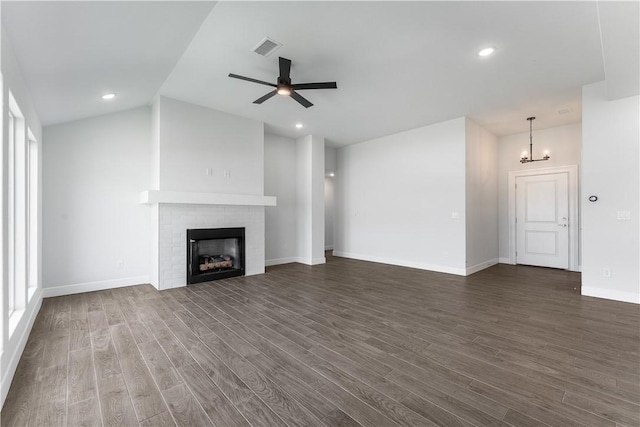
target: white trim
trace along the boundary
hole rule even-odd
[[[325,246],[325,251],[333,250],[334,248],[334,246],[332,245],[327,245],[329,246]]]
[[[569,225],[569,271],[579,271],[579,231],[580,227],[579,220],[579,184],[578,165],[563,166],[525,170],[513,171],[508,172],[508,210],[509,232],[509,259],[508,264],[516,265],[516,225],[515,221],[516,209],[516,197],[515,188],[516,178],[526,176],[531,176],[564,173],[568,173]]]
[[[275,259],[265,260],[265,266],[271,266],[285,264],[293,263],[297,262],[299,258],[297,257],[288,257],[286,258],[281,258]]]
[[[27,306],[27,310],[31,309],[21,335],[16,344],[14,351],[7,364],[7,368],[3,375],[0,384],[0,408],[3,406],[20,359],[26,345],[29,336],[38,313],[42,304],[42,292],[39,288],[35,293],[32,301],[36,301],[32,307]],[[0,357],[4,358],[7,354],[6,349],[4,349]]]
[[[326,263],[326,259],[325,257],[315,258],[307,258],[297,257],[296,262],[307,265],[315,265],[324,264]]]
[[[583,296],[600,298],[619,301],[631,303],[640,304],[640,293],[624,292],[601,288],[593,287],[582,287],[581,292]]]
[[[183,282],[165,285],[164,284],[162,288],[156,288],[158,291],[170,289],[178,288],[187,286],[186,282],[187,281]],[[123,285],[126,286],[130,286],[128,285]]]
[[[170,204],[189,204],[250,206],[276,206],[276,197],[272,196],[251,195],[237,194],[205,193],[149,190],[140,193],[140,204],[157,204],[161,203]]]
[[[425,270],[445,273],[463,276],[466,276],[466,269],[460,268],[415,262],[365,255],[357,254],[348,252],[334,251],[333,254],[335,256],[360,260],[400,266]]]
[[[111,280],[91,282],[53,287],[47,287],[43,288],[43,297],[46,298],[94,291],[117,288],[150,283],[149,276],[138,276],[136,277],[131,277]]]
[[[499,263],[504,264],[512,264],[511,259],[508,257],[499,257]]]
[[[490,267],[499,263],[499,259],[498,258],[494,258],[494,259],[486,261],[483,262],[471,267],[467,267],[466,270],[466,275],[470,275],[477,272]]]

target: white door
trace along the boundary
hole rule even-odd
[[[520,264],[567,269],[569,260],[569,227],[573,226],[569,222],[568,173],[549,174],[517,177],[516,182],[516,263]]]

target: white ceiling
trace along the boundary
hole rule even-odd
[[[43,126],[147,105],[169,74],[214,5],[210,2],[117,2],[83,1],[77,2],[55,1],[2,1],[2,27],[8,36]],[[100,97],[109,92],[117,92],[117,100],[105,102]]]
[[[499,136],[529,131],[526,117],[535,115],[537,129],[581,121],[580,86],[607,78],[619,96],[638,90],[637,74],[619,71],[639,63],[637,42],[626,41],[638,33],[637,2],[617,3],[598,14],[597,2],[434,2],[267,2],[178,2],[2,2],[2,18],[44,125],[148,104],[156,93],[265,122],[267,130],[293,137],[311,133],[325,136],[331,145],[342,146],[462,116],[469,116]],[[289,98],[277,96],[260,105],[251,103],[271,88],[227,77],[229,72],[274,82],[278,73],[278,55],[292,60],[292,82],[338,81],[338,90],[311,90],[300,93],[316,105],[307,110]],[[250,51],[266,35],[284,45],[267,59]],[[481,59],[476,52],[487,45],[498,48],[493,56]],[[108,104],[98,98],[103,91],[117,91],[117,99]],[[570,106],[573,112],[559,116],[557,108]],[[296,122],[305,123],[302,131],[294,128]]]

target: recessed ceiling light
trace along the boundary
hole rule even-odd
[[[484,57],[488,56],[494,53],[495,52],[495,48],[491,47],[487,47],[489,48],[485,48],[479,51],[478,54],[479,56]]]
[[[114,93],[109,93],[102,96],[103,101],[104,100],[110,100],[115,98],[116,94]]]
[[[298,129],[299,129],[303,128],[303,124],[302,123],[298,123],[294,126]]]

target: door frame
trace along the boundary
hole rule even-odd
[[[508,171],[508,210],[509,232],[509,263],[515,265],[516,263],[516,223],[515,219],[516,215],[516,179],[520,177],[564,173],[568,173],[569,225],[569,248],[569,265],[568,270],[573,271],[580,271],[579,258],[579,253],[580,249],[579,244],[580,227],[579,218],[579,198],[578,165],[569,165],[565,166],[543,168],[527,170]]]

